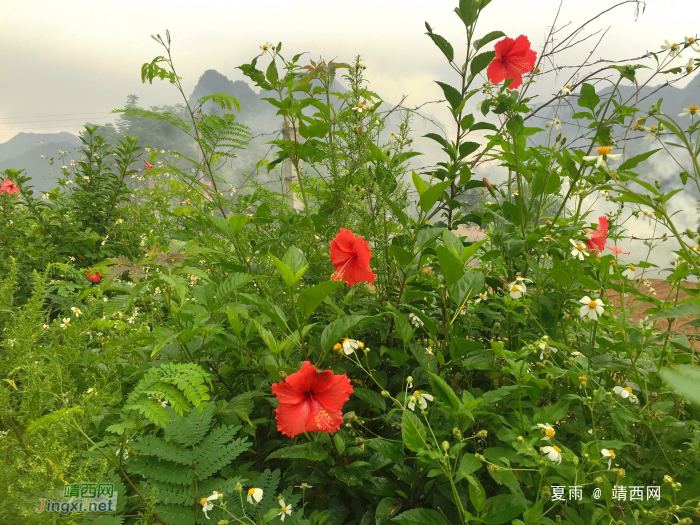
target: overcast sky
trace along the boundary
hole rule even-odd
[[[240,1],[122,0],[116,2],[104,0],[27,0],[5,2],[0,20],[0,143],[23,131],[47,132],[64,131],[78,132],[84,122],[103,123],[113,119],[108,112],[123,106],[127,94],[136,93],[144,106],[178,102],[177,93],[167,84],[141,85],[140,66],[162,52],[149,35],[170,30],[176,64],[188,95],[205,69],[213,68],[234,80],[244,78],[235,67],[251,59],[264,41],[283,42],[286,54],[308,51],[310,58],[323,57],[350,61],[358,53],[366,60],[371,87],[389,101],[398,101],[403,94],[408,95],[407,104],[414,105],[441,97],[433,79],[450,80],[450,73],[440,52],[425,35],[424,21],[457,46],[464,41],[463,30],[453,10],[457,0],[352,0],[267,0],[263,2]],[[624,6],[594,24],[596,28],[611,29],[594,56],[615,59],[642,55],[647,49],[658,50],[665,38],[679,42],[686,34],[696,34],[699,9],[695,0],[647,0],[646,12],[635,21],[633,4]],[[556,0],[494,0],[478,25],[481,34],[498,29],[513,37],[526,33],[536,49],[540,47],[560,1]],[[565,1],[559,23],[578,24],[616,2],[607,0]],[[569,54],[570,62],[580,59],[589,48],[583,47]],[[562,79],[552,80],[551,90]]]

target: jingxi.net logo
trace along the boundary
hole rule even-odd
[[[41,498],[39,507],[34,509],[36,513],[55,512],[65,515],[75,512],[116,512],[118,493],[114,491],[114,483],[85,483],[65,484],[64,490],[62,498],[59,494],[52,498]]]

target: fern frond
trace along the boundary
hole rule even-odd
[[[217,93],[209,95],[200,98],[197,102],[197,106],[201,107],[208,101],[212,102],[219,105],[222,109],[230,111],[234,106],[239,113],[241,110],[241,106],[239,101],[234,97],[226,93]]]
[[[195,525],[195,516],[196,514],[194,508],[190,506],[178,505],[156,505],[155,510],[164,520],[169,525]]]
[[[162,121],[166,121],[175,126],[186,131],[190,129],[183,119],[168,112],[161,113],[137,108],[129,108],[125,109],[119,109],[112,111],[115,113],[122,113],[126,116],[135,116]]]
[[[192,455],[190,451],[176,444],[159,437],[153,436],[146,436],[143,438],[135,441],[132,445],[133,448],[144,454],[189,466],[192,462]]]
[[[156,489],[156,499],[161,503],[169,505],[190,505],[195,498],[195,494],[192,487],[185,487],[169,483],[150,480],[150,485]]]
[[[211,155],[216,154],[220,156],[231,157],[236,157],[231,150],[244,149],[250,141],[252,137],[247,127],[235,121],[235,116],[229,113],[221,116],[217,115],[203,115],[202,119],[197,125],[200,132],[201,136],[197,141],[205,151]]]
[[[236,485],[238,483],[244,484],[247,480],[246,478],[238,477],[231,478],[225,479],[219,478],[210,478],[198,483],[199,494],[210,494],[216,491],[226,495],[234,494]]]
[[[33,422],[27,427],[27,431],[29,434],[33,434],[46,424],[53,423],[63,420],[73,414],[83,415],[84,411],[78,407],[72,407],[70,408],[64,408],[43,416]]]
[[[190,469],[168,461],[149,459],[147,464],[143,465],[139,472],[143,476],[158,481],[187,486],[191,484],[194,478],[194,472]]]

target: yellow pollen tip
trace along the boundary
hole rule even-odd
[[[568,84],[566,86],[567,89],[571,90],[572,88],[572,86]]]
[[[609,449],[609,452],[612,458],[616,457],[616,456],[615,452],[611,449]]]
[[[201,498],[200,503],[201,506],[204,506],[206,502],[206,498]]]
[[[562,450],[558,447],[555,444],[553,447],[554,451],[555,450],[559,453],[561,453]]]
[[[632,393],[632,388],[630,387],[624,387],[624,389],[630,393]]]
[[[700,108],[696,105],[692,105],[687,109],[692,112],[697,112]]]
[[[633,272],[634,270],[635,272],[636,268],[634,265],[630,264],[630,268]]]
[[[608,146],[602,146],[596,149],[598,155],[606,155],[610,154],[613,148]]]
[[[580,382],[586,382],[587,380],[586,376],[579,376],[579,378],[578,378]]]
[[[546,430],[545,428],[545,434],[549,437],[553,437],[555,434],[555,430],[547,428]]]
[[[420,392],[421,391],[417,390],[415,391],[414,391],[413,395],[416,396],[420,396]]]
[[[588,307],[591,309],[593,309],[597,308],[598,305],[597,305],[596,301],[591,301],[588,303]]]
[[[248,495],[253,495],[254,493],[255,488],[254,490],[254,488],[250,488],[248,491]]]

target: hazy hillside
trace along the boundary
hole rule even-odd
[[[5,143],[0,144],[0,162],[23,154],[32,148],[37,147],[41,141],[45,146],[54,143],[66,143],[71,145],[71,147],[80,144],[79,139],[74,135],[68,132],[50,133],[30,133],[20,132]]]

